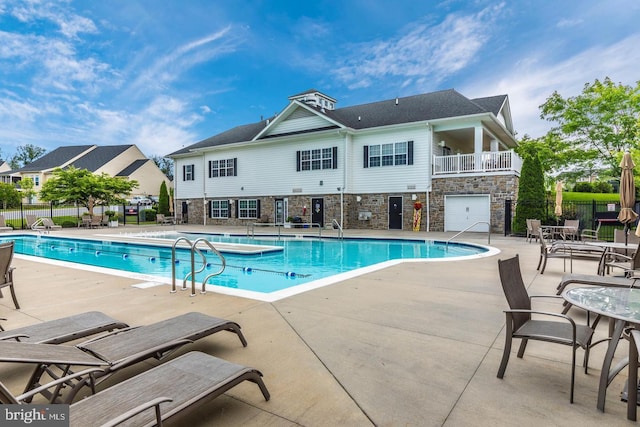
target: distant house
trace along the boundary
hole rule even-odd
[[[9,173],[10,170],[11,172],[11,167],[8,162],[4,161],[0,159],[0,182],[7,183],[11,184],[19,180],[19,178],[14,176]]]
[[[0,172],[0,176],[12,174],[20,179],[30,177],[34,182],[34,191],[39,192],[46,180],[50,178],[54,169],[72,166],[81,169],[86,169],[96,174],[106,173],[111,176],[119,176],[138,181],[139,187],[134,190],[133,195],[157,195],[162,181],[164,181],[169,185],[170,181],[158,167],[153,160],[149,159],[134,145],[99,146],[95,145],[81,145],[60,147],[48,153],[29,164],[19,169]]]
[[[414,227],[415,207],[421,205],[420,230],[459,231],[476,224],[472,230],[485,230],[504,231],[505,199],[516,199],[521,160],[513,150],[517,144],[507,95],[469,99],[453,89],[336,109],[337,100],[314,89],[288,97],[290,103],[276,116],[254,123],[238,126],[169,154],[175,165],[174,187],[178,213],[191,223],[242,225],[267,217],[271,223],[283,223],[290,217],[299,217],[303,222],[326,226],[336,222],[344,228],[410,230]]]

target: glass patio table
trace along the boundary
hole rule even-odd
[[[612,361],[623,330],[627,323],[640,324],[640,288],[585,287],[579,287],[567,290],[561,294],[568,303],[594,313],[600,314],[614,320],[614,327],[604,359],[599,382],[597,408],[604,412],[607,387],[615,377],[628,363],[628,358],[623,359],[615,367],[611,367]]]

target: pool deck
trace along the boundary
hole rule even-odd
[[[95,309],[133,325],[147,324],[193,310],[238,321],[250,345],[244,349],[233,334],[219,333],[182,348],[176,354],[196,349],[261,370],[272,399],[266,403],[256,385],[248,382],[175,418],[165,425],[214,426],[434,426],[557,425],[594,426],[633,425],[626,420],[626,406],[618,397],[627,373],[620,374],[608,388],[605,414],[596,409],[597,385],[605,348],[602,344],[591,351],[589,375],[577,368],[575,404],[568,403],[571,352],[568,347],[531,341],[523,359],[515,358],[516,342],[504,379],[495,378],[504,345],[504,310],[507,306],[498,278],[497,260],[519,254],[525,281],[531,294],[553,294],[564,272],[562,259],[549,259],[544,276],[536,273],[539,245],[521,238],[491,235],[491,244],[502,252],[496,256],[464,261],[420,262],[404,263],[270,303],[211,292],[191,298],[187,292],[169,293],[169,286],[135,287],[139,280],[20,259],[14,259],[16,290],[22,309],[15,310],[7,290],[0,302],[0,316],[9,319],[1,324],[8,329]],[[173,229],[245,234],[245,229],[181,225],[88,230],[64,230],[51,233],[72,236]],[[345,230],[345,236],[400,237],[445,240],[455,233],[441,233]],[[0,380],[17,394],[30,372],[25,365],[3,364],[0,368]],[[595,262],[579,260],[572,265],[575,273],[595,274]],[[458,241],[487,244],[487,233],[465,233]],[[158,362],[151,361],[118,373],[113,380],[120,380]],[[560,302],[548,302],[537,307],[560,312]],[[626,356],[627,346],[623,343],[616,354],[616,359]],[[606,322],[602,322],[596,334],[606,336]],[[585,320],[578,310],[570,311],[576,319]],[[323,236],[335,234],[333,230],[323,231]]]

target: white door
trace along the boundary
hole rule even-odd
[[[489,230],[490,215],[490,195],[450,195],[445,197],[445,214],[444,231],[461,231],[475,223],[480,221],[484,222],[473,226],[469,231],[474,231],[485,232]]]

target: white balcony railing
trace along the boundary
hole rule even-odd
[[[433,165],[433,175],[469,173],[488,172],[511,171],[521,172],[522,160],[513,150],[510,151],[486,152],[466,154],[460,154],[444,156],[434,156]]]

